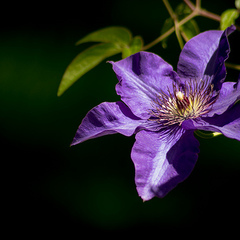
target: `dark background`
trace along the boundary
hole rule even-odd
[[[9,233],[21,236],[36,236],[50,232],[57,236],[66,233],[70,234],[75,233],[84,238],[84,234],[111,234],[131,231],[135,234],[146,233],[161,237],[166,234],[170,236],[180,232],[187,236],[193,232],[196,236],[211,229],[213,233],[232,232],[237,231],[239,207],[240,142],[222,136],[211,140],[199,139],[201,152],[196,166],[189,178],[172,191],[163,199],[156,198],[144,204],[137,194],[134,182],[134,169],[130,156],[131,148],[134,142],[134,136],[129,138],[119,135],[114,135],[92,140],[70,148],[69,146],[81,120],[90,109],[101,102],[119,100],[114,88],[117,80],[109,64],[104,62],[84,76],[60,97],[57,97],[57,90],[62,76],[67,66],[78,53],[90,45],[74,46],[75,42],[87,34],[100,28],[112,25],[119,25],[129,28],[136,35],[141,35],[147,44],[158,37],[164,20],[169,16],[162,2],[153,0],[143,1],[116,0],[100,2],[59,2],[54,6],[49,3],[6,4],[2,7],[0,41],[0,128],[2,169],[2,199],[6,201],[2,204],[4,227]],[[180,50],[174,33],[169,39],[167,49],[163,49],[160,44],[149,50],[158,54],[176,68]],[[215,1],[202,1],[203,7],[218,14],[222,13],[225,9],[234,7],[234,1]],[[232,50],[229,62],[239,63],[239,31],[229,36]],[[219,28],[219,23],[199,17],[197,19],[201,31]],[[239,72],[229,69],[227,81],[236,81]],[[107,60],[119,60],[121,56],[117,55]],[[181,1],[170,1],[173,7]]]

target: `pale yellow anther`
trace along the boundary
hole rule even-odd
[[[176,94],[177,99],[181,101],[184,99],[184,93],[183,93],[180,91],[179,90]]]

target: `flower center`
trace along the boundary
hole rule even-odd
[[[153,101],[153,109],[150,110],[151,116],[149,120],[157,121],[163,127],[174,125],[178,124],[180,126],[184,120],[197,118],[202,115],[207,113],[211,110],[211,106],[216,100],[218,96],[213,96],[213,84],[208,84],[210,82],[201,80],[197,81],[190,80],[184,83],[184,87],[177,86],[176,84],[173,84],[172,91],[168,88],[168,93],[161,91],[157,97],[155,101]]]

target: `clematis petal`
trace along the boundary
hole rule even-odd
[[[187,131],[185,132],[181,130],[173,137],[169,138],[162,138],[158,133],[142,130],[136,134],[136,141],[132,149],[131,156],[135,166],[135,181],[138,193],[143,200],[146,201],[156,196],[159,197],[163,197],[179,183],[188,177],[197,161],[199,149],[198,148],[199,144],[193,135],[193,131]]]
[[[187,130],[196,130],[196,129],[208,131],[219,132],[229,138],[235,139],[240,141],[240,103],[236,103],[235,105],[222,114],[220,115],[215,115],[212,117],[202,117],[201,119],[195,120],[187,120],[182,123],[182,127]]]
[[[147,52],[139,52],[129,57],[117,62],[111,62],[114,70],[118,78],[119,82],[116,86],[117,94],[121,96],[122,101],[126,103],[130,108],[135,115],[143,119],[148,119],[150,115],[149,111],[152,107],[152,101],[155,100],[161,90],[167,92],[168,88],[172,89],[172,83],[178,80],[179,78],[173,70],[172,66],[170,65],[157,55]]]
[[[219,115],[226,111],[227,109],[233,105],[236,101],[240,99],[240,78],[237,83],[233,82],[227,82],[223,83],[217,100],[212,106],[212,107],[211,111],[207,114],[206,113],[206,117],[211,117],[215,114],[217,114]]]
[[[124,103],[120,102],[104,102],[90,110],[85,117],[80,125],[78,129],[71,145],[75,145],[84,141],[94,138],[110,134],[120,133],[126,136],[130,136],[135,133],[140,126],[144,121],[133,115],[133,114],[130,110]]]
[[[177,67],[177,72],[182,79],[187,78],[201,79],[209,77],[212,79],[215,89],[218,90],[221,88],[221,85],[224,80],[226,76],[226,69],[224,63],[228,57],[230,49],[227,37],[231,33],[235,30],[235,26],[231,26],[224,31],[212,30],[201,33],[190,40],[186,43],[180,55],[179,60]]]

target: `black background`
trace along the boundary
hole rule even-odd
[[[101,102],[119,100],[114,89],[117,80],[109,64],[104,62],[84,76],[60,97],[56,95],[61,78],[67,66],[76,55],[91,44],[86,44],[76,47],[75,42],[87,34],[100,28],[112,25],[119,25],[129,28],[134,35],[141,35],[147,44],[160,35],[161,26],[168,15],[162,1],[136,1],[116,0],[100,2],[59,2],[54,5],[50,2],[7,4],[3,5],[0,25],[1,29],[0,48],[0,127],[2,168],[2,189],[4,229],[10,234],[30,237],[49,234],[60,236],[64,233],[70,235],[74,233],[83,238],[85,234],[101,234],[105,236],[117,233],[147,234],[161,237],[180,234],[197,236],[210,230],[215,234],[226,232],[237,232],[239,208],[239,198],[240,144],[236,140],[228,139],[222,136],[211,140],[200,139],[200,151],[198,163],[189,178],[172,191],[163,199],[155,198],[144,204],[137,194],[134,182],[134,168],[130,158],[130,153],[134,140],[134,136],[129,138],[119,135],[114,135],[92,140],[70,148],[70,144],[77,128],[87,111]],[[164,50],[160,44],[149,50],[158,54],[176,68],[180,50],[174,33],[168,40],[168,47]],[[222,13],[225,9],[234,7],[234,1],[202,1],[203,7],[218,14]],[[239,31],[230,35],[231,53],[229,62],[239,63]],[[219,23],[199,17],[197,19],[201,31],[219,28]],[[229,69],[227,81],[236,81],[239,72]],[[107,60],[119,60],[121,56],[117,55]],[[181,1],[170,1],[173,7]]]

